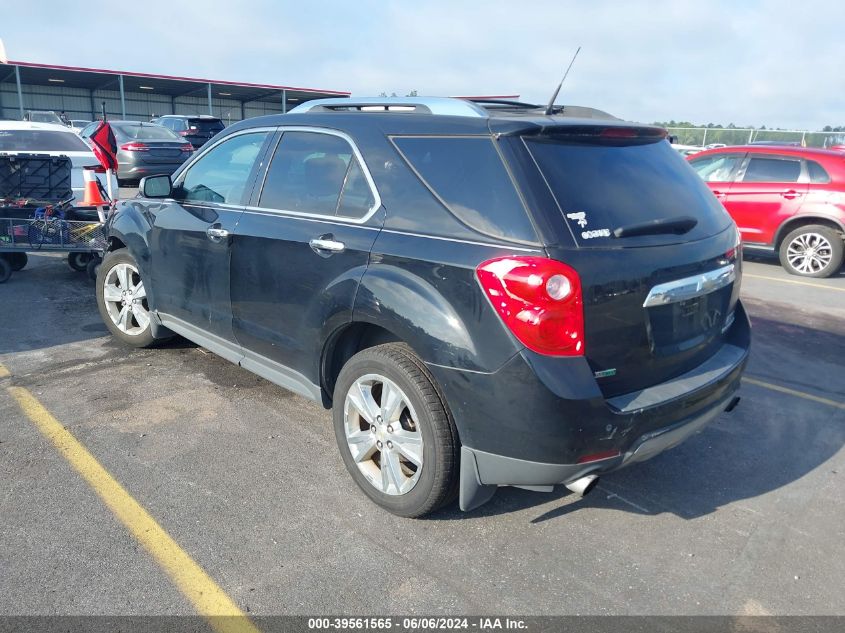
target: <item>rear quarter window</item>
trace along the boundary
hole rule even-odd
[[[536,232],[491,137],[393,137],[392,141],[407,162],[433,194],[463,223],[475,230],[489,236],[533,243],[537,241]]]
[[[751,156],[743,178],[743,182],[798,182],[801,174],[801,161],[797,159],[788,159],[772,157]]]
[[[808,160],[807,163],[808,172],[811,183],[820,184],[829,183],[831,180],[829,175],[825,169],[816,161]]]

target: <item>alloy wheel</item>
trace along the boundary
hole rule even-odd
[[[131,336],[137,336],[146,331],[150,323],[150,317],[145,288],[137,269],[129,263],[118,263],[108,271],[104,279],[103,298],[108,315],[121,332]]]
[[[803,274],[816,274],[830,265],[833,255],[833,249],[829,239],[818,233],[810,232],[798,235],[790,242],[787,248],[787,260],[792,268]]]
[[[347,444],[354,462],[370,484],[382,493],[389,495],[402,495],[408,493],[418,482],[423,464],[423,439],[417,422],[418,418],[407,396],[394,382],[383,376],[375,374],[367,374],[357,379],[348,390],[344,405],[344,427]]]

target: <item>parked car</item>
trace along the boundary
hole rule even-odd
[[[750,145],[724,148],[702,152],[689,158],[690,164],[707,183],[738,225],[745,248],[760,253],[778,255],[783,268],[792,274],[811,277],[828,277],[839,272],[843,263],[843,235],[845,231],[845,157],[838,151],[787,146]]]
[[[28,122],[49,123],[65,126],[65,122],[60,117],[60,116],[53,111],[27,111],[24,115],[23,120]]]
[[[171,174],[178,169],[193,152],[193,146],[169,130],[158,125],[134,121],[110,121],[118,147],[117,155],[118,163],[118,179],[121,185],[134,183],[147,175]],[[84,128],[80,134],[82,138],[88,140],[98,127],[99,120]]]
[[[538,105],[498,112],[458,99],[330,99],[309,102],[287,114],[239,121],[218,136],[173,175],[142,179],[139,197],[124,202],[110,220],[108,252],[98,272],[96,291],[101,317],[116,339],[143,348],[177,333],[279,385],[331,408],[338,448],[352,478],[372,501],[400,516],[421,516],[458,497],[464,511],[485,503],[502,484],[549,491],[558,483],[585,495],[599,475],[649,458],[685,439],[734,405],[750,343],[750,326],[738,297],[741,271],[736,227],[704,184],[665,141],[666,130],[609,119],[545,116]]]
[[[192,116],[180,115],[164,115],[153,119],[149,121],[163,126],[171,130],[192,144],[194,148],[198,149],[226,127],[221,119],[207,115],[196,115]]]
[[[753,141],[749,144],[754,145],[777,146],[790,147],[801,147],[802,145],[801,141],[788,141],[766,140],[759,140],[757,141]]]
[[[89,120],[78,120],[74,119],[70,121],[70,126],[74,132],[79,133],[87,126],[93,122]]]
[[[9,154],[46,154],[56,156],[67,155],[72,161],[71,186],[74,197],[73,202],[77,204],[84,200],[84,183],[83,168],[87,166],[99,166],[99,162],[88,145],[71,129],[61,124],[27,122],[23,121],[1,121],[0,126],[0,153]],[[105,187],[105,174],[101,173],[97,176]],[[117,180],[113,179],[113,193],[117,192]]]
[[[695,154],[705,149],[701,146],[688,145],[678,144],[672,144],[672,146],[677,152],[683,156],[687,156]]]

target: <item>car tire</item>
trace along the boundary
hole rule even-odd
[[[456,497],[460,461],[458,433],[447,407],[424,363],[404,344],[390,343],[366,349],[354,355],[342,368],[334,389],[333,420],[336,439],[346,468],[359,487],[373,502],[392,513],[404,517],[421,517],[452,501]],[[381,396],[388,393],[383,408]]]
[[[102,263],[98,258],[90,260],[89,265],[96,264],[99,268],[96,277],[96,295],[99,312],[106,326],[115,338],[128,345],[139,348],[152,347],[156,341],[153,335],[151,324],[152,315],[147,304],[146,293],[137,263],[125,247],[108,253]]]
[[[845,243],[839,233],[828,226],[818,225],[806,225],[798,228],[787,235],[782,242],[779,249],[780,262],[784,269],[791,274],[808,277],[822,278],[829,277],[839,271],[842,267],[845,250]]]
[[[12,269],[12,271],[16,272],[24,269],[28,262],[28,255],[25,253],[8,253],[6,257]]]
[[[70,252],[68,256],[67,260],[70,267],[77,272],[85,272],[88,264],[92,257],[92,253],[82,252]]]
[[[0,254],[0,284],[5,283],[10,277],[13,271],[12,265],[4,255]]]

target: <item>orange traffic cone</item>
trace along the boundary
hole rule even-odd
[[[97,207],[110,204],[104,197],[101,191],[101,186],[95,174],[95,168],[91,167],[83,167],[84,187],[84,197],[81,206],[88,206]]]
[[[106,217],[106,211],[110,204],[108,200],[103,197],[102,188],[96,176],[94,167],[83,167],[84,187],[84,196],[81,206],[88,207],[96,207],[100,221],[105,223]]]

